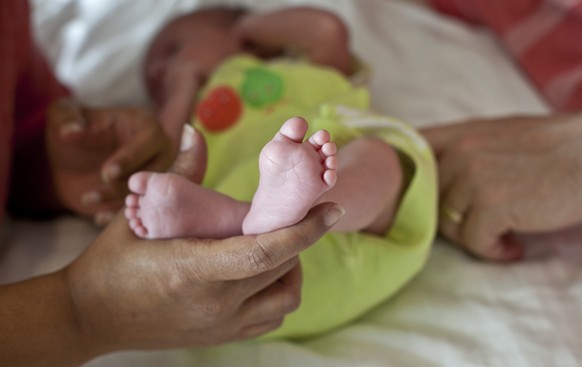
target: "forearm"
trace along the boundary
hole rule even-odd
[[[99,351],[84,338],[78,326],[76,315],[67,286],[66,274],[62,271],[56,273],[1,287],[0,292],[0,355],[0,365],[17,367],[22,366],[30,367],[37,366],[77,366],[98,355]]]
[[[303,45],[298,39],[296,43],[302,47],[298,51],[304,55],[312,62],[316,64],[330,66],[347,75],[352,74],[351,65],[351,54],[349,50],[349,33],[347,28],[340,18],[333,14],[320,11],[315,11],[306,14],[306,26],[302,32],[291,32],[291,34],[303,39]]]

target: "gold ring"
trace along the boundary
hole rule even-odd
[[[454,208],[443,204],[442,208],[442,212],[445,217],[451,222],[456,225],[459,225],[463,220],[463,215],[461,212]]]

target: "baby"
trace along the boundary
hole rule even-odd
[[[293,118],[286,122],[262,151],[259,158],[260,178],[258,189],[251,204],[228,197],[193,183],[178,175],[143,173],[134,176],[130,181],[130,189],[136,194],[129,197],[127,215],[133,229],[138,236],[149,238],[161,238],[190,236],[205,237],[228,237],[242,233],[253,234],[270,231],[293,224],[302,219],[313,205],[325,201],[337,202],[346,210],[346,214],[334,228],[338,231],[364,230],[380,235],[387,231],[396,205],[402,184],[402,175],[396,152],[385,142],[375,137],[363,137],[352,141],[338,152],[341,164],[337,167],[336,148],[327,131],[319,130],[303,143],[308,128],[305,119]],[[202,10],[173,21],[154,41],[146,62],[147,82],[156,97],[158,93],[160,67],[171,68],[172,58],[185,58],[200,69],[197,83],[202,84],[223,61],[250,48],[253,38],[244,36],[264,33],[272,29],[281,32],[279,43],[297,48],[313,63],[335,68],[342,73],[349,73],[350,59],[345,28],[337,17],[320,10],[301,8],[260,15],[249,15],[240,10],[218,9]],[[201,125],[216,134],[225,129],[222,125],[232,123],[230,116],[221,116],[237,106],[237,96],[228,89],[219,86],[209,93],[214,95],[202,100],[197,107]],[[260,108],[276,108],[276,94],[280,93],[278,76],[268,70],[252,65],[245,70],[248,88],[245,97]],[[278,30],[278,18],[282,19],[285,29],[294,18],[315,30],[322,30],[317,37],[297,34],[308,30],[304,27]],[[262,146],[260,140],[251,138],[243,143]],[[296,82],[309,88],[309,80]],[[262,94],[261,87],[272,89]],[[265,116],[272,121],[272,112]],[[336,186],[337,175],[342,178]],[[307,78],[308,74],[296,76]]]
[[[278,333],[285,336],[306,336],[326,330],[352,319],[396,291],[420,269],[426,257],[434,232],[436,189],[433,160],[428,148],[414,130],[397,121],[368,112],[369,98],[364,88],[353,85],[347,77],[359,74],[350,53],[347,28],[336,15],[314,8],[290,8],[262,14],[252,14],[240,9],[208,8],[177,18],[165,26],[150,46],[145,63],[146,83],[154,100],[160,105],[168,92],[163,88],[165,78],[181,70],[190,78],[199,92],[194,126],[204,135],[208,148],[208,167],[202,184],[194,183],[179,175],[139,172],[129,179],[131,193],[126,200],[126,216],[135,234],[143,238],[194,237],[226,237],[267,232],[296,223],[317,203],[329,201],[335,202],[345,209],[345,214],[332,230],[339,233],[329,235],[301,258],[305,276],[304,302],[300,310],[288,318],[289,326]],[[342,285],[360,294],[357,301],[345,293],[328,294]],[[336,313],[320,308],[330,302],[336,302]],[[166,127],[178,135],[180,127]],[[358,272],[362,284],[354,279],[354,272]],[[380,268],[380,258],[389,271]],[[320,315],[310,310],[318,307]]]

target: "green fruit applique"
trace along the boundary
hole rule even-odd
[[[283,98],[284,87],[283,78],[274,73],[258,67],[256,68],[251,68],[246,71],[243,83],[240,89],[242,98],[249,106],[256,108],[261,108],[275,103]]]

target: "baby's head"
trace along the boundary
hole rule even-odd
[[[244,10],[237,8],[209,8],[199,10],[179,17],[166,24],[153,40],[146,54],[144,66],[144,74],[146,85],[150,94],[158,104],[163,100],[165,79],[169,77],[169,71],[187,67],[195,66],[196,70],[193,83],[203,84],[214,69],[225,59],[236,54],[243,52],[244,46],[235,33],[235,25],[245,14]]]

